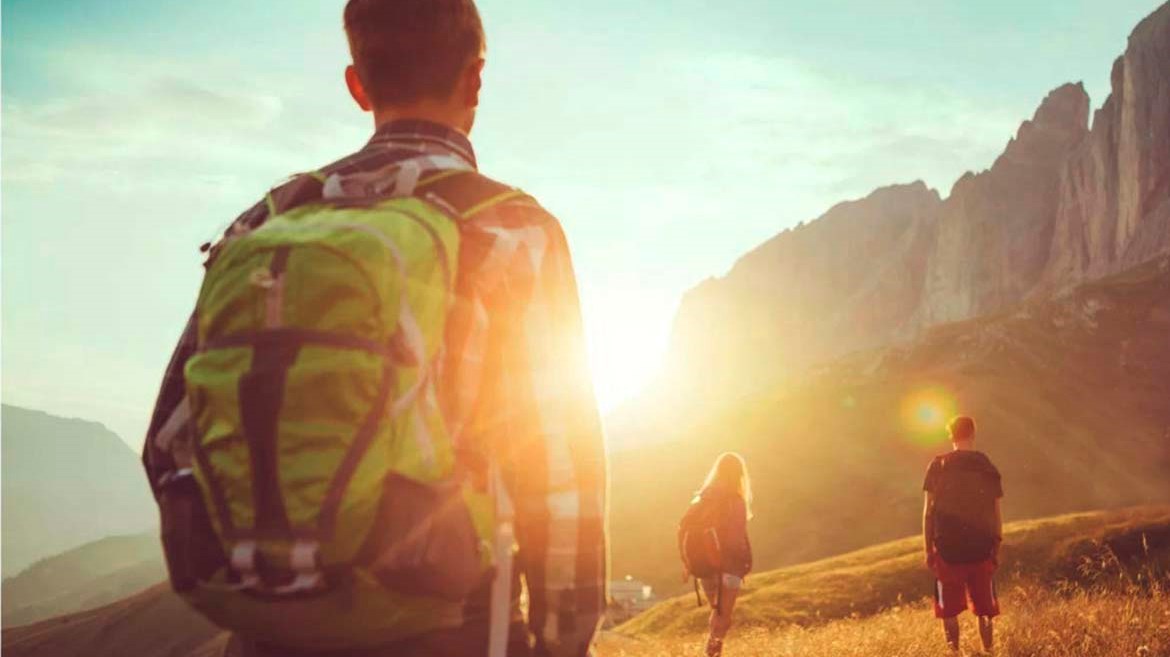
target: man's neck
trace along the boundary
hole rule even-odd
[[[953,442],[953,451],[975,451],[974,441],[963,441],[959,442]]]
[[[402,120],[421,120],[445,126],[467,136],[467,132],[462,125],[463,120],[446,108],[429,103],[419,103],[409,107],[399,107],[380,109],[374,109],[373,116],[376,130],[389,123]]]

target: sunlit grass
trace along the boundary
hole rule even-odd
[[[1133,586],[1148,580],[1170,578],[1170,507],[1156,506],[1113,511],[1075,514],[1011,523],[1005,527],[1005,540],[997,582],[1002,590],[1044,588],[1076,587]],[[920,537],[910,537],[835,557],[751,575],[736,607],[736,621],[740,626],[772,631],[791,625],[810,627],[841,619],[869,616],[928,597],[934,589],[934,577],[923,567]],[[708,610],[697,607],[693,593],[664,601],[619,628],[624,634],[646,638],[684,636],[703,631]]]
[[[1086,589],[1058,592],[1046,586],[1017,584],[1003,595],[1004,615],[997,620],[996,655],[1007,657],[1161,657],[1170,656],[1170,598],[1161,589],[1102,592],[1094,593]],[[728,657],[921,657],[951,655],[944,642],[940,623],[933,618],[926,600],[896,607],[869,618],[849,618],[811,627],[793,625],[772,629],[755,628],[732,630],[723,653]],[[601,639],[598,657],[699,657],[703,654],[703,634],[641,638],[610,632]],[[965,613],[961,618],[963,654],[981,654],[973,617]]]

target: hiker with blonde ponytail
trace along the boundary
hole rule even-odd
[[[680,523],[678,540],[686,577],[695,577],[697,596],[700,585],[712,609],[706,651],[707,657],[718,657],[722,652],[723,643],[732,623],[732,615],[737,597],[746,576],[752,569],[752,553],[747,531],[747,522],[751,517],[752,496],[750,479],[744,459],[739,454],[728,452],[719,456]]]

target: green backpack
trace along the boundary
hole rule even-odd
[[[186,362],[185,435],[173,439],[172,453],[189,455],[166,490],[182,491],[184,474],[193,498],[185,505],[162,494],[164,546],[174,588],[210,621],[255,640],[314,650],[374,646],[460,623],[464,599],[491,576],[498,549],[509,552],[511,538],[500,541],[497,503],[489,482],[463,475],[454,440],[439,411],[435,383],[459,262],[460,220],[523,194],[461,168],[435,169],[438,159],[422,157],[377,173],[394,188],[371,190],[369,181],[309,173],[267,198],[270,217],[260,228],[224,240],[209,265],[196,307],[198,352]]]

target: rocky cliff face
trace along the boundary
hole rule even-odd
[[[1043,281],[1045,289],[1062,288],[1087,279],[1096,278],[1141,263],[1170,247],[1170,5],[1165,5],[1138,25],[1131,35],[1125,54],[1114,62],[1111,79],[1112,93],[1094,117],[1092,131],[1062,169],[1059,204],[1055,219],[1055,232]]]
[[[676,320],[671,351],[686,355],[677,376],[667,377],[687,390],[709,394],[734,394],[763,379],[774,378],[779,371],[809,364],[817,357],[833,350],[862,348],[911,335],[930,247],[934,240],[934,224],[941,202],[937,192],[920,182],[879,189],[864,199],[838,204],[814,222],[783,232],[740,259],[725,278],[708,280],[687,294]]]
[[[991,168],[978,174],[966,174],[956,182],[940,213],[936,241],[931,249],[918,327],[977,316],[1023,299],[1037,283],[1047,261],[1060,194],[1060,176],[1063,165],[1087,133],[1089,99],[1081,85],[1066,84],[1048,94],[1031,120],[1024,123]]]
[[[983,315],[1145,262],[1170,250],[1170,2],[1145,19],[1132,33],[1126,53],[1114,65],[1111,94],[1088,127],[1089,100],[1081,84],[1066,84],[1052,91],[988,170],[963,175],[944,201],[921,183],[883,188],[863,199],[840,204],[812,223],[784,232],[743,257],[724,278],[708,280],[687,294],[677,315],[665,386],[722,398],[775,382],[811,363],[862,348],[914,337],[929,326]]]

